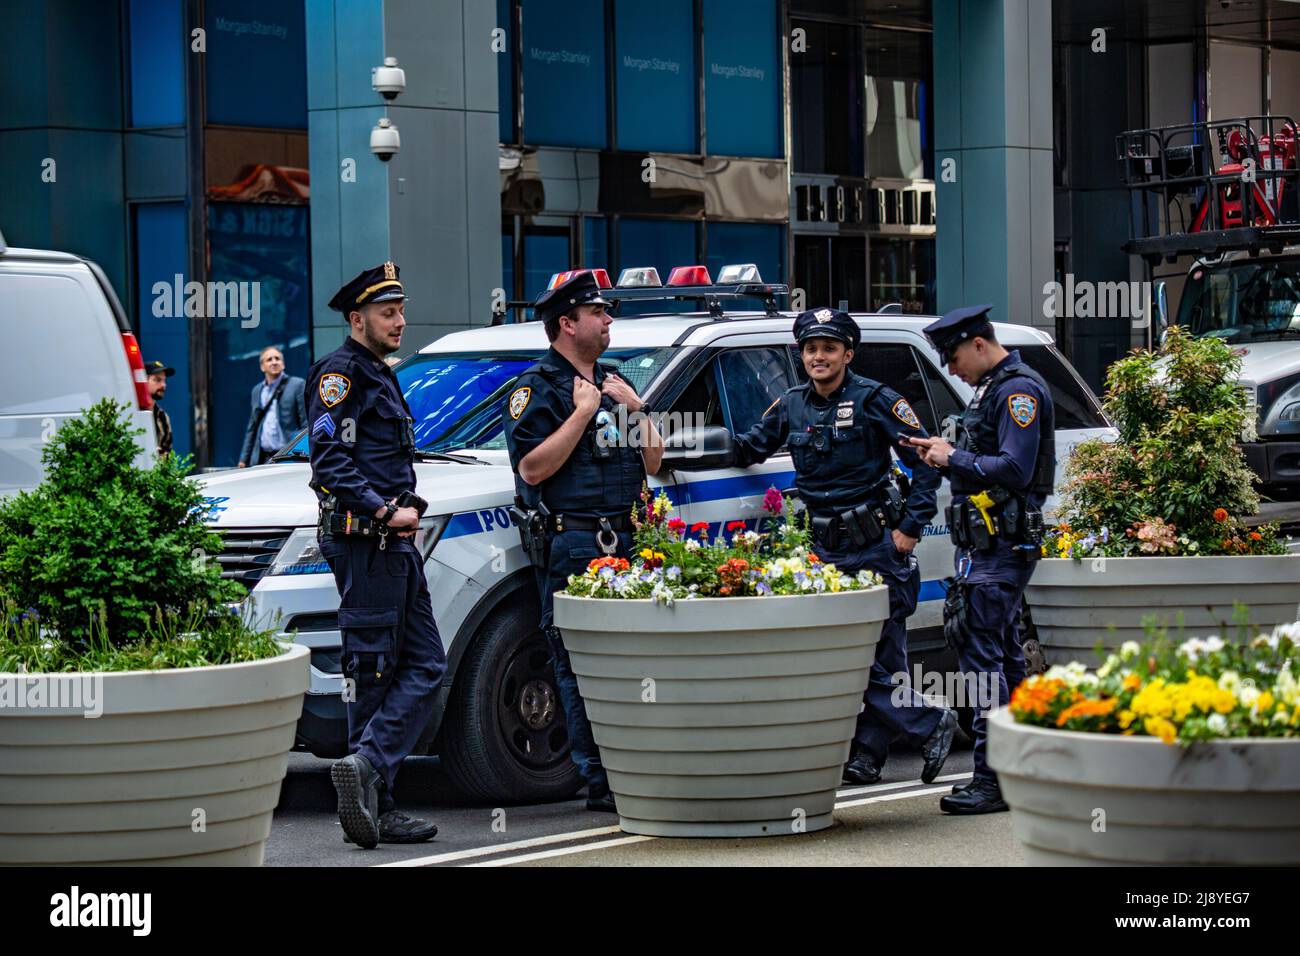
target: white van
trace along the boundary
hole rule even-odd
[[[137,462],[147,468],[155,458],[156,438],[142,355],[123,308],[105,274],[96,263],[68,253],[7,247],[0,234],[0,317],[5,345],[0,351],[0,497],[36,487],[43,479],[42,449],[62,422],[106,397],[127,405],[132,423],[144,432],[136,438],[143,450]]]
[[[400,363],[395,372],[416,420],[418,493],[430,502],[420,539],[433,609],[448,655],[448,674],[417,752],[439,753],[455,785],[473,798],[489,801],[526,801],[570,795],[581,784],[573,767],[538,621],[534,579],[509,514],[515,491],[501,424],[501,407],[517,376],[549,347],[540,323],[530,322],[450,333]],[[328,757],[346,752],[336,585],[316,544],[317,502],[308,485],[307,435],[303,433],[266,465],[203,477],[215,528],[224,533],[226,550],[219,558],[228,575],[247,584],[257,614],[279,613],[285,630],[311,649],[311,684],[298,729],[297,748]],[[781,393],[804,377],[791,332],[794,315],[775,310],[722,312],[720,294],[709,296],[711,311],[615,318],[609,348],[601,359],[634,386],[652,411],[685,413],[704,424],[745,431]],[[855,316],[864,336],[853,368],[900,391],[931,433],[970,399],[971,388],[946,374],[921,330],[932,318],[875,314]],[[708,521],[714,535],[725,521],[759,521],[764,491],[794,485],[789,453],[780,452],[753,468],[665,469],[650,483],[666,490],[686,522]],[[1096,400],[1045,333],[1024,326],[997,325],[998,338],[1044,376],[1056,400],[1058,457],[1063,463],[1073,442],[1110,433]],[[953,550],[943,520],[947,483],[940,490],[939,511],[917,550],[922,579],[920,606],[910,622],[909,647],[917,659],[941,651],[942,579],[952,574]]]

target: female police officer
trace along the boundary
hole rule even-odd
[[[945,621],[945,631],[958,634],[958,658],[968,681],[991,697],[996,683],[997,699],[976,702],[974,778],[970,785],[940,799],[941,810],[957,815],[1007,811],[995,773],[987,765],[987,710],[1008,701],[1008,679],[1025,675],[1015,620],[1021,597],[1041,551],[1042,504],[1053,488],[1055,464],[1054,413],[1050,390],[1040,376],[998,343],[988,316],[991,304],[954,310],[924,330],[951,373],[977,389],[961,419],[956,447],[939,437],[912,441],[927,465],[948,470],[954,496],[948,522],[957,550],[957,587],[965,591],[965,609],[957,622]]]
[[[936,492],[941,479],[938,472],[922,466],[915,452],[900,443],[899,436],[923,437],[925,433],[907,401],[883,384],[854,374],[848,369],[861,337],[856,323],[847,313],[825,308],[801,313],[793,327],[809,381],[786,392],[745,435],[735,437],[735,464],[740,467],[762,461],[787,443],[797,472],[796,487],[813,520],[817,556],[852,574],[864,568],[880,573],[889,586],[890,617],[882,630],[855,735],[856,754],[845,769],[846,782],[871,783],[879,779],[891,742],[900,737],[921,745],[924,762],[922,780],[928,784],[938,775],[950,751],[957,722],[955,712],[930,705],[907,684],[906,618],[915,610],[919,592],[919,568],[911,554],[936,508]],[[891,481],[891,446],[914,471],[910,492],[904,503]]]
[[[643,404],[629,384],[596,363],[609,344],[611,319],[592,273],[582,271],[543,294],[535,304],[535,314],[542,322],[551,347],[537,363],[522,373],[504,404],[503,417],[508,451],[515,474],[526,547],[534,560],[542,610],[540,626],[549,643],[557,688],[565,716],[572,757],[588,786],[588,810],[617,811],[560,631],[553,626],[553,594],[566,586],[569,575],[583,571],[592,559],[602,555],[627,556],[631,543],[630,513],[647,475],[658,472],[664,447],[648,416],[635,431],[645,436],[643,449],[616,431],[619,404],[635,416]]]

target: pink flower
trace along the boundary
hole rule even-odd
[[[765,494],[762,508],[774,515],[780,514],[783,508],[784,501],[781,493],[773,487],[770,487]]]

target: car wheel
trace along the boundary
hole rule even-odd
[[[482,625],[459,667],[442,736],[441,754],[452,784],[465,796],[476,801],[518,803],[570,798],[583,783],[572,761],[564,716],[549,659],[549,650],[537,624],[540,615],[535,602],[522,602],[500,609]]]

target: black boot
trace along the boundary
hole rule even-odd
[[[922,783],[931,784],[939,774],[951,750],[958,722],[956,713],[950,709],[944,711],[936,728],[922,745],[921,751],[924,761],[921,777]]]
[[[378,810],[378,791],[381,780],[380,776],[366,758],[359,754],[352,754],[334,763],[331,767],[331,778],[338,796],[338,815],[345,834],[357,845],[367,849],[373,848],[379,843]]]
[[[875,758],[864,749],[859,749],[857,753],[844,768],[842,776],[843,783],[854,784],[873,784],[881,780],[882,768]]]
[[[1007,811],[1009,807],[1003,799],[997,780],[976,779],[966,788],[956,793],[942,797],[940,801],[940,808],[943,812],[956,815],[972,815]]]
[[[438,829],[434,823],[407,815],[395,809],[380,815],[378,827],[380,844],[410,844],[426,842],[436,836]],[[354,842],[345,831],[343,841],[350,844]]]

